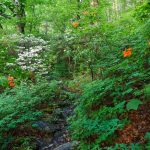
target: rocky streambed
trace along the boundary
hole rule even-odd
[[[46,113],[44,118],[42,118],[42,120],[37,121],[32,124],[33,128],[37,130],[40,133],[44,133],[43,136],[44,134],[46,135],[36,139],[36,150],[73,150],[77,143],[78,142],[72,141],[71,142],[70,136],[68,131],[68,127],[67,118],[73,114],[73,108],[71,104],[67,102],[62,103],[61,101],[60,104],[58,104],[57,108],[53,110],[50,114],[48,112]]]

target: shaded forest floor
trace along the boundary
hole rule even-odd
[[[134,143],[145,144],[147,142],[145,138],[144,137],[146,132],[150,132],[150,102],[149,102],[144,105],[139,106],[139,108],[138,110],[134,110],[130,111],[128,115],[131,122],[123,128],[123,130],[118,131],[119,138],[118,138],[116,142],[121,143],[127,143],[125,144]]]

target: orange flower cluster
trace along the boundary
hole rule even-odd
[[[8,78],[8,82],[9,86],[13,88],[14,86],[15,88],[14,77],[10,76],[9,76]]]
[[[127,48],[129,49],[125,49],[123,52],[123,56],[126,57],[130,57],[132,53],[132,48]]]
[[[79,25],[79,23],[77,22],[73,22],[73,25],[76,29]]]

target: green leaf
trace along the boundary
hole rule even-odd
[[[137,110],[140,104],[143,104],[143,102],[137,99],[134,99],[130,100],[127,104],[126,108],[128,109],[126,110]]]
[[[147,97],[149,97],[150,95],[150,84],[148,85],[146,85],[144,90]]]
[[[150,132],[147,132],[145,136],[146,139],[150,140]]]

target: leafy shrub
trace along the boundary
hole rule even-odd
[[[120,20],[120,23],[125,22],[123,27],[115,25],[112,30],[106,31],[106,35],[110,37],[108,39],[112,45],[111,50],[102,45],[103,52],[99,53],[104,57],[99,57],[99,61],[95,60],[101,70],[101,74],[99,74],[99,80],[96,80],[88,84],[86,84],[80,97],[76,103],[75,115],[70,118],[71,130],[73,139],[80,141],[79,149],[88,149],[93,150],[100,149],[106,145],[107,146],[113,145],[115,140],[117,137],[117,130],[123,127],[128,121],[128,117],[126,111],[132,109],[136,109],[137,111],[139,105],[142,104],[145,99],[144,91],[148,97],[149,90],[148,86],[144,86],[150,82],[149,57],[149,49],[148,45],[147,40],[148,35],[144,34],[145,33],[144,25],[140,28],[135,24],[129,20]],[[126,49],[130,49],[129,55],[123,55]],[[130,30],[132,26],[134,30]],[[116,35],[116,31],[119,33]],[[121,46],[124,45],[124,47]]]
[[[6,77],[2,76],[0,76],[0,86],[3,87],[7,87],[8,85],[8,81]]]
[[[75,115],[70,118],[71,127],[70,130],[71,130],[73,139],[80,141],[80,149],[98,149],[107,141],[108,146],[112,144],[117,135],[115,134],[118,129],[123,127],[127,121],[127,116],[121,117],[124,112],[131,109],[136,109],[137,111],[139,105],[143,103],[139,100],[134,99],[143,98],[143,94],[144,94],[143,90],[145,81],[149,81],[149,75],[144,73],[139,73],[140,68],[135,71],[134,68],[128,68],[124,67],[125,70],[128,71],[130,70],[130,77],[127,77],[125,73],[119,74],[115,74],[115,79],[114,77],[110,78],[109,77],[102,80],[97,80],[85,85],[83,92],[76,104]],[[115,72],[119,69],[117,68],[112,70]],[[141,72],[147,72],[147,70]],[[111,69],[114,67],[110,68]]]
[[[144,21],[150,17],[150,10],[149,12],[150,8],[150,2],[148,1],[145,2],[141,5],[137,7],[135,12],[134,15],[135,17],[142,21]]]
[[[111,142],[110,138],[114,133],[117,129],[121,128],[124,126],[125,120],[123,121],[118,118],[118,115],[124,112],[124,109],[125,101],[123,101],[119,103],[114,106],[113,101],[111,101],[111,92],[113,91],[115,82],[111,79],[107,79],[103,81],[102,80],[98,81],[94,81],[94,82],[89,84],[84,88],[83,93],[77,104],[78,105],[76,109],[75,110],[76,114],[71,118],[71,128],[72,134],[74,139],[78,140],[81,142],[80,147],[82,149],[95,149],[99,147],[99,144],[107,140]]]
[[[27,122],[35,120],[40,116],[42,115],[42,113],[39,109],[40,104],[48,102],[53,100],[53,98],[57,95],[56,92],[58,88],[58,84],[57,81],[51,81],[51,83],[48,83],[44,81],[40,82],[35,85],[33,85],[21,84],[20,86],[16,86],[16,87],[10,90],[11,89],[7,89],[4,93],[3,92],[0,96],[0,137],[2,138],[6,132],[11,131],[11,129],[14,129],[25,122]]]

